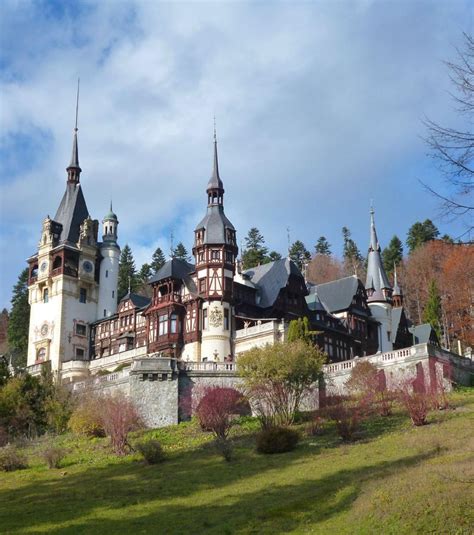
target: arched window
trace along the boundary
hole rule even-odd
[[[42,362],[46,360],[46,348],[42,347],[37,352],[37,360],[38,362]]]
[[[44,303],[48,303],[49,301],[49,291],[48,289],[44,289],[43,294],[43,301]]]

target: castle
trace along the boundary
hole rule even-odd
[[[423,342],[437,342],[430,326],[412,327],[405,316],[402,293],[396,278],[392,287],[384,269],[372,209],[366,285],[354,276],[319,285],[307,284],[301,272],[288,257],[242,271],[238,257],[236,230],[224,212],[224,185],[219,172],[217,140],[214,133],[213,171],[206,189],[206,213],[194,229],[193,264],[173,257],[149,280],[152,298],[130,293],[117,303],[117,291],[120,250],[118,243],[118,219],[111,206],[102,221],[100,242],[98,237],[99,221],[91,219],[81,187],[77,127],[74,131],[71,162],[67,168],[66,190],[54,218],[47,217],[43,222],[38,252],[29,259],[29,300],[31,307],[28,355],[28,366],[32,372],[45,362],[65,382],[74,382],[99,372],[105,373],[129,364],[139,357],[154,356],[184,362],[233,363],[240,353],[252,347],[285,339],[289,321],[296,318],[308,317],[312,330],[319,332],[316,341],[328,355],[331,363],[406,347]]]

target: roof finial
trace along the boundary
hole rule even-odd
[[[110,203],[110,210],[111,214],[113,211],[112,198],[111,196]]]
[[[214,114],[214,143],[217,143],[216,126],[216,118]]]
[[[80,78],[78,78],[77,87],[76,106],[75,123],[75,127],[74,129],[76,133],[78,129],[78,110],[79,98],[80,82]]]

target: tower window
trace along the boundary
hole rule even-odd
[[[208,311],[207,309],[203,309],[203,319],[202,326],[203,330],[207,330],[208,328]]]
[[[203,279],[199,279],[199,291],[200,293],[204,293],[206,290],[206,280],[204,277]]]
[[[108,270],[106,270],[105,273],[105,277],[108,278]]]
[[[78,347],[76,347],[75,351],[75,355],[76,359],[81,360],[83,360],[85,356],[85,352],[84,348]]]
[[[76,323],[76,334],[80,336],[86,336],[86,325],[78,323],[77,325]]]
[[[87,301],[87,290],[84,288],[80,288],[80,292],[79,301],[81,303],[86,303]]]
[[[108,316],[107,315],[106,309],[104,309],[103,312],[104,317]]]
[[[44,303],[48,303],[49,301],[49,290],[47,289],[46,288],[43,292],[43,301]]]
[[[212,250],[211,253],[211,259],[214,260],[220,260],[220,251],[218,250]]]
[[[224,328],[225,330],[229,330],[229,309],[225,308],[224,311]]]
[[[112,290],[112,298],[116,297],[115,296],[115,292],[116,291]]]

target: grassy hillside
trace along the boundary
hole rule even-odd
[[[474,391],[465,391],[452,395],[457,410],[431,414],[429,425],[415,429],[404,415],[398,414],[387,419],[377,418],[367,423],[359,440],[349,445],[342,444],[331,428],[319,437],[305,438],[294,452],[270,456],[258,455],[253,448],[256,421],[244,419],[234,431],[237,458],[229,464],[213,451],[210,436],[203,433],[192,423],[149,432],[161,440],[168,453],[168,459],[161,465],[146,466],[134,455],[118,459],[110,454],[106,439],[78,440],[69,435],[57,440],[71,449],[61,469],[48,470],[37,455],[42,444],[30,447],[30,468],[12,473],[0,473],[0,532],[18,534],[141,534],[205,533],[216,534],[314,533],[329,534],[359,533],[410,534],[416,533],[465,534],[472,533],[474,496]]]

